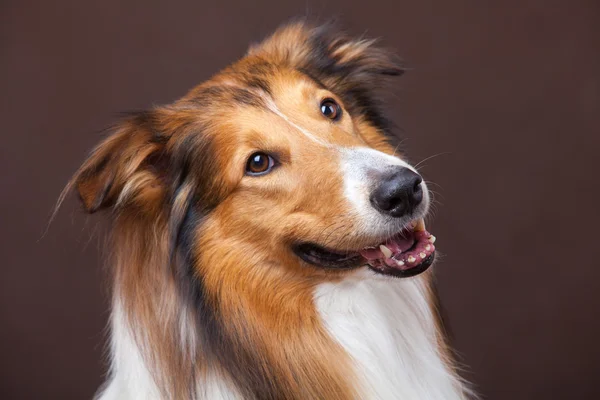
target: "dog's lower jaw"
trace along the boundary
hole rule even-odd
[[[429,296],[428,277],[423,275],[408,279],[385,278],[364,267],[337,283],[323,283],[316,288],[314,294],[315,304],[323,324],[330,335],[348,354],[354,361],[354,376],[359,377],[359,382],[353,382],[361,399],[437,399],[441,400],[466,399],[468,391],[453,370],[445,361]],[[132,399],[161,399],[160,393],[125,322],[120,302],[115,300],[111,317],[112,335],[111,341],[112,363],[111,378],[97,396],[97,400]],[[197,377],[195,400],[240,399],[244,398],[231,382],[210,369],[205,375]]]

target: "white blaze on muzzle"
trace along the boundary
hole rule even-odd
[[[370,200],[371,194],[385,175],[395,168],[404,167],[416,173],[415,169],[409,164],[397,157],[366,147],[340,148],[340,168],[344,181],[344,195],[348,201],[351,209],[351,214],[359,220],[361,226],[364,230],[363,235],[375,236],[388,234],[407,224],[412,220],[423,217],[428,209],[429,201],[429,195],[425,182],[420,183],[423,193],[423,198],[420,204],[411,215],[404,218],[395,218],[383,214],[372,205]]]

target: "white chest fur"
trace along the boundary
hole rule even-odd
[[[362,380],[360,389],[365,399],[417,399],[421,400],[432,399],[448,400],[465,398],[460,383],[443,362],[436,345],[434,318],[428,305],[423,278],[419,277],[405,279],[383,278],[365,269],[358,274],[339,283],[319,285],[315,293],[315,301],[323,321],[332,336],[338,341],[354,360],[357,374]]]
[[[325,325],[334,339],[338,341],[353,359],[357,375],[363,379],[360,383],[361,399],[370,400],[406,399],[413,400],[443,400],[464,399],[462,384],[448,369],[443,362],[436,346],[434,318],[427,302],[423,278],[419,277],[406,279],[384,278],[367,270],[363,270],[339,283],[320,285],[315,292],[315,303]],[[138,348],[124,322],[121,307],[115,302],[112,317],[112,376],[97,397],[101,400],[126,399],[138,399],[151,400],[159,398],[158,391],[143,361]],[[213,376],[198,383],[197,399],[240,399],[241,397],[234,388]]]
[[[114,301],[111,319],[111,376],[104,386],[100,389],[95,397],[96,400],[161,400],[161,395],[153,379],[144,362],[137,343],[133,339],[130,329],[124,319],[123,311],[119,301]],[[242,400],[242,397],[235,388],[214,374],[210,373],[197,382],[197,392],[194,399],[201,400]],[[188,335],[194,335],[194,331],[190,331]]]

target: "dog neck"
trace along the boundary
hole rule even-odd
[[[320,314],[330,333],[353,359],[359,380],[361,398],[376,399],[462,399],[467,397],[467,390],[454,371],[437,318],[434,304],[434,297],[430,287],[430,272],[409,279],[382,278],[367,270],[363,271],[337,284],[322,284],[315,293],[315,300]]]
[[[289,367],[288,373],[295,373],[295,385],[281,383],[270,389],[270,396],[282,395],[286,398],[306,398],[317,393],[329,393],[327,388],[314,388],[315,385],[330,385],[329,398],[394,399],[465,399],[468,391],[455,373],[447,355],[443,337],[437,324],[428,274],[409,279],[382,278],[365,269],[336,283],[322,283],[314,288],[313,300],[318,316],[317,326],[323,326],[327,336],[322,342],[316,342],[317,353],[305,341],[316,340],[313,336],[300,332],[296,335],[298,358],[285,360]],[[195,368],[181,371],[162,370],[153,363],[152,349],[144,348],[152,345],[135,334],[146,329],[131,329],[131,323],[124,311],[124,301],[116,295],[113,302],[111,347],[112,357],[111,378],[98,397],[103,400],[128,398],[137,399],[181,398],[210,399],[240,399],[249,397],[247,390],[241,389],[231,371],[226,370],[228,362],[212,368],[211,358],[200,353],[207,352],[215,353],[215,349],[207,349],[195,341],[200,333],[182,313],[178,329],[180,351],[186,350],[196,355]],[[161,373],[193,374],[193,383],[185,395],[160,391]],[[277,348],[295,346],[287,341],[272,344],[275,348],[267,349],[268,342],[255,343],[266,353],[284,355]],[[301,372],[322,368],[330,375],[328,380],[311,381],[313,375]],[[252,369],[259,374],[270,366],[244,365],[244,369]],[[273,394],[273,390],[288,390],[285,394]],[[240,361],[251,362],[256,360],[251,357]],[[334,345],[324,349],[330,339]],[[155,327],[146,327],[148,331],[155,330]],[[284,373],[282,369],[269,370]]]

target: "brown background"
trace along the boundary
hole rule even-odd
[[[458,348],[479,391],[488,399],[599,399],[600,280],[597,203],[600,93],[600,3],[596,1],[487,1],[477,0],[373,1],[239,1],[209,4],[199,1],[182,3],[145,1],[2,1],[0,6],[1,57],[0,158],[0,399],[89,399],[103,378],[103,333],[109,309],[94,230],[99,219],[82,217],[74,201],[67,202],[46,236],[39,242],[49,212],[63,185],[99,138],[98,131],[114,120],[117,112],[169,102],[244,53],[249,42],[260,39],[289,17],[306,14],[323,19],[336,14],[351,32],[381,38],[414,68],[395,85],[389,106],[410,157],[414,162],[442,153],[424,163],[422,171],[433,182],[439,203],[433,228],[445,257],[437,266],[441,292]]]

